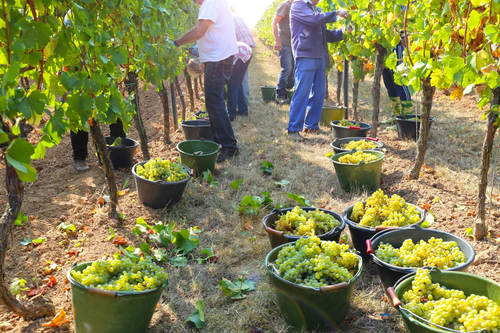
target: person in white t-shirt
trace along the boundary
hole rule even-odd
[[[220,144],[221,148],[217,161],[221,162],[239,154],[239,150],[225,106],[224,95],[225,85],[229,80],[232,72],[234,56],[238,50],[232,13],[227,0],[193,0],[195,4],[200,5],[197,24],[173,43],[177,46],[193,43],[197,41],[200,59],[205,65],[204,79],[205,97],[205,103],[209,116],[212,133],[214,141]]]

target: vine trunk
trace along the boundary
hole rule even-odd
[[[352,91],[353,95],[353,116],[354,120],[358,121],[359,117],[358,112],[358,105],[359,87],[359,80],[354,80]]]
[[[165,144],[169,144],[171,143],[170,134],[170,128],[169,107],[169,103],[168,92],[165,87],[163,80],[161,84],[161,88],[158,92],[159,95],[161,100],[163,109],[164,125],[164,142]]]
[[[134,98],[133,102],[135,106],[135,113],[133,117],[135,126],[139,136],[141,146],[141,150],[143,154],[143,160],[149,160],[150,158],[147,135],[145,130],[141,115],[140,108],[138,89],[138,75],[134,72],[130,71],[125,82],[129,95],[134,94]]]
[[[191,77],[187,70],[188,69],[184,69],[184,74],[186,81],[186,85],[188,90],[190,101],[191,111],[193,112],[195,111],[194,100],[193,89]]]
[[[377,137],[378,125],[378,120],[380,111],[381,81],[382,73],[384,65],[384,60],[387,54],[386,48],[380,44],[375,44],[376,50],[376,56],[374,74],[374,78],[372,88],[372,101],[373,105],[372,122],[370,136],[374,138]]]

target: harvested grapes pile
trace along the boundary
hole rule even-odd
[[[360,150],[364,150],[377,148],[377,146],[374,142],[366,140],[361,140],[357,141],[351,141],[348,143],[340,145],[342,149],[351,150],[355,149]]]
[[[407,204],[403,198],[396,194],[395,194],[390,198],[380,189],[374,193],[365,201],[367,203],[359,202],[354,205],[350,217],[351,220],[357,223],[361,226],[367,227],[386,226],[405,226],[417,223],[421,220],[421,212],[413,205]]]
[[[151,181],[156,181],[175,182],[183,180],[189,177],[189,174],[185,168],[180,163],[171,161],[166,159],[157,158],[156,160],[151,160],[147,162],[143,165],[137,165],[135,172],[136,172],[138,176]]]
[[[303,236],[310,236],[321,235],[326,233],[341,225],[341,222],[336,219],[331,215],[317,209],[312,211],[306,211],[297,206],[291,210],[280,216],[279,220],[276,223],[276,230],[281,231],[288,235]]]
[[[350,122],[349,120],[343,119],[339,121],[337,125],[339,126],[346,127],[359,127],[360,125],[360,123],[358,122]]]
[[[455,241],[443,241],[443,239],[431,237],[427,242],[423,240],[415,244],[411,239],[406,239],[400,248],[394,248],[393,245],[381,242],[375,251],[375,255],[381,260],[395,266],[402,267],[410,267],[414,268],[427,266],[434,267],[441,269],[446,269],[456,267],[468,261],[465,255],[460,249]]]
[[[377,156],[369,153],[365,153],[364,151],[358,151],[353,154],[347,154],[339,158],[338,160],[340,163],[349,164],[359,164],[362,162],[372,162],[381,159]]]

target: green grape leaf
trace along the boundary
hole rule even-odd
[[[12,295],[16,296],[20,295],[23,290],[26,290],[25,286],[27,281],[23,279],[15,278],[14,278],[9,288]]]
[[[236,190],[239,190],[240,185],[243,183],[243,179],[238,179],[231,182],[230,187]]]
[[[291,183],[287,180],[284,179],[278,182],[275,182],[276,187],[277,186],[284,187],[289,185]]]
[[[150,254],[151,250],[150,252],[150,244],[142,242],[142,244],[141,242],[139,249],[140,247],[141,252],[148,254]]]
[[[154,258],[159,262],[166,262],[167,260],[167,253],[165,249],[154,249],[152,252],[153,259]]]
[[[20,226],[24,223],[22,222],[28,222],[28,216],[24,216],[22,210],[20,210],[18,215],[15,220],[14,225],[19,226]]]
[[[136,226],[133,228],[132,233],[134,234],[141,235],[146,232],[150,229],[154,228],[145,222],[143,218],[140,217],[136,219]]]
[[[181,231],[179,232],[174,232],[174,237],[175,237],[172,243],[176,244],[176,250],[177,252],[182,254],[186,254],[192,251],[199,243],[199,239],[197,235],[190,235],[189,230],[185,229],[181,229]]]
[[[215,256],[213,250],[210,248],[206,248],[200,253],[205,255],[205,258],[197,258],[198,264],[201,264],[207,261]]]
[[[311,202],[312,201],[307,200],[301,196],[292,193],[288,193],[287,196],[289,198],[296,201],[299,205],[299,206],[306,207],[304,206],[310,207],[314,207]]]
[[[116,235],[115,234],[114,229],[110,227],[109,230],[110,232],[110,236],[105,240],[109,241],[114,239]]]
[[[63,222],[59,224],[58,229],[60,231],[66,232],[71,234],[76,232],[76,227],[72,224],[70,224],[66,222]]]
[[[34,153],[34,148],[26,139],[22,138],[15,138],[9,145],[5,153],[9,157],[21,163],[30,164],[30,156]]]
[[[497,26],[491,25],[489,25],[484,28],[484,32],[489,40],[493,43],[499,43],[500,41],[500,30]]]
[[[260,210],[262,206],[262,202],[260,197],[258,196],[254,196],[248,195],[250,196],[245,196],[240,203],[239,206],[232,206],[237,209],[239,213],[246,214],[257,215]]]
[[[262,166],[261,165],[260,170],[265,174],[272,174],[273,170],[274,170],[274,166],[271,162],[267,161],[263,161]]]
[[[473,228],[466,228],[466,236],[472,238],[474,238],[474,233]]]
[[[203,302],[201,300],[196,303],[196,306],[197,310],[196,310],[189,315],[185,322],[186,323],[191,322],[199,329],[204,327],[205,325],[204,310],[205,306]]]
[[[425,220],[423,222],[421,225],[422,228],[426,228],[428,227],[435,222],[435,220],[434,215],[432,210],[428,210],[430,211],[427,211]]]
[[[37,50],[46,46],[50,42],[50,38],[52,33],[50,26],[42,22],[30,21],[29,24],[22,25],[23,34],[21,40],[25,45],[27,49],[33,49]]]
[[[180,267],[184,267],[187,265],[188,261],[188,259],[183,255],[178,255],[174,257],[169,259],[169,261],[174,265],[172,266]]]
[[[21,170],[15,167],[17,175],[22,182],[35,182],[37,176],[37,172],[35,168],[34,168],[28,164],[24,163],[22,163],[23,168],[27,171]],[[11,163],[12,161],[8,162]]]
[[[13,62],[9,67],[3,78],[3,84],[5,85],[6,83],[15,82],[20,73],[20,66],[19,62]]]
[[[108,52],[110,56],[110,58],[113,63],[113,64],[118,65],[123,64],[127,62],[128,54],[126,46],[122,46],[116,49],[112,49],[108,50]]]

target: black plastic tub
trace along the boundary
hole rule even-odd
[[[208,140],[212,140],[212,136],[210,124],[209,120],[188,120],[181,122],[181,125],[185,135],[186,140],[197,140],[201,139]]]
[[[352,150],[342,149],[341,147],[342,145],[347,144],[352,141],[363,141],[361,140],[372,141],[376,146],[376,148],[369,149],[372,150],[381,150],[385,146],[382,142],[377,139],[375,139],[367,137],[346,137],[344,138],[336,138],[330,145],[333,149],[335,154],[337,154],[350,151]]]
[[[140,202],[149,207],[156,209],[167,207],[179,202],[187,184],[192,177],[192,171],[187,166],[182,165],[188,172],[190,174],[186,179],[176,182],[152,181],[148,180],[137,175],[135,170],[138,165],[143,165],[148,161],[144,161],[134,165],[132,172],[134,176],[139,199]]]
[[[414,226],[410,228],[395,230],[376,234],[366,242],[367,248],[367,254],[371,257],[377,268],[378,274],[385,290],[390,287],[393,287],[399,279],[408,274],[415,272],[417,268],[400,267],[392,265],[383,261],[376,256],[375,252],[378,248],[381,242],[390,244],[396,248],[400,248],[406,239],[411,239],[413,243],[417,243],[422,240],[427,242],[431,237],[440,238],[444,241],[455,241],[460,249],[465,255],[467,259],[465,263],[456,267],[445,269],[445,271],[467,271],[468,266],[472,263],[475,257],[475,252],[472,246],[463,239],[450,233],[437,230],[424,229],[418,226]]]
[[[139,145],[137,141],[127,138],[121,138],[121,146],[111,146],[114,142],[116,138],[108,136],[105,136],[105,139],[110,159],[112,163],[114,169],[121,169],[119,168],[130,169],[133,165],[133,161],[136,150]]]
[[[366,241],[372,238],[376,233],[392,230],[410,229],[410,227],[422,224],[425,219],[426,211],[416,206],[415,207],[420,213],[421,218],[419,222],[408,226],[402,227],[393,227],[379,226],[374,228],[370,227],[365,227],[361,226],[357,223],[349,219],[354,205],[352,205],[343,211],[343,217],[349,229],[351,236],[351,238],[354,248],[358,251],[365,261],[369,261],[370,257],[367,253],[367,246]],[[415,206],[411,204],[407,205]]]
[[[359,122],[360,127],[347,127],[338,125],[340,121],[331,121],[330,124],[332,128],[333,134],[334,139],[338,138],[353,137],[367,137],[368,130],[371,130],[371,125],[363,122]],[[353,122],[355,121],[350,121]]]
[[[273,249],[278,246],[286,243],[293,242],[299,239],[308,236],[301,236],[287,235],[282,232],[275,229],[275,224],[279,219],[280,215],[283,215],[294,208],[288,208],[283,210],[273,209],[272,212],[263,218],[263,226],[268,235],[271,245]],[[322,240],[339,242],[341,232],[345,229],[345,222],[341,215],[330,210],[312,207],[300,207],[305,211],[313,211],[317,209],[327,214],[331,215],[341,223],[340,226],[336,227],[332,230],[322,235],[316,235]]]
[[[410,140],[408,139],[418,140],[420,128],[420,121],[407,120],[409,119],[416,118],[420,119],[421,115],[409,114],[407,115],[398,115],[394,117],[396,123],[398,134],[399,139],[404,140]],[[429,129],[434,121],[434,117],[430,116],[430,122]]]

